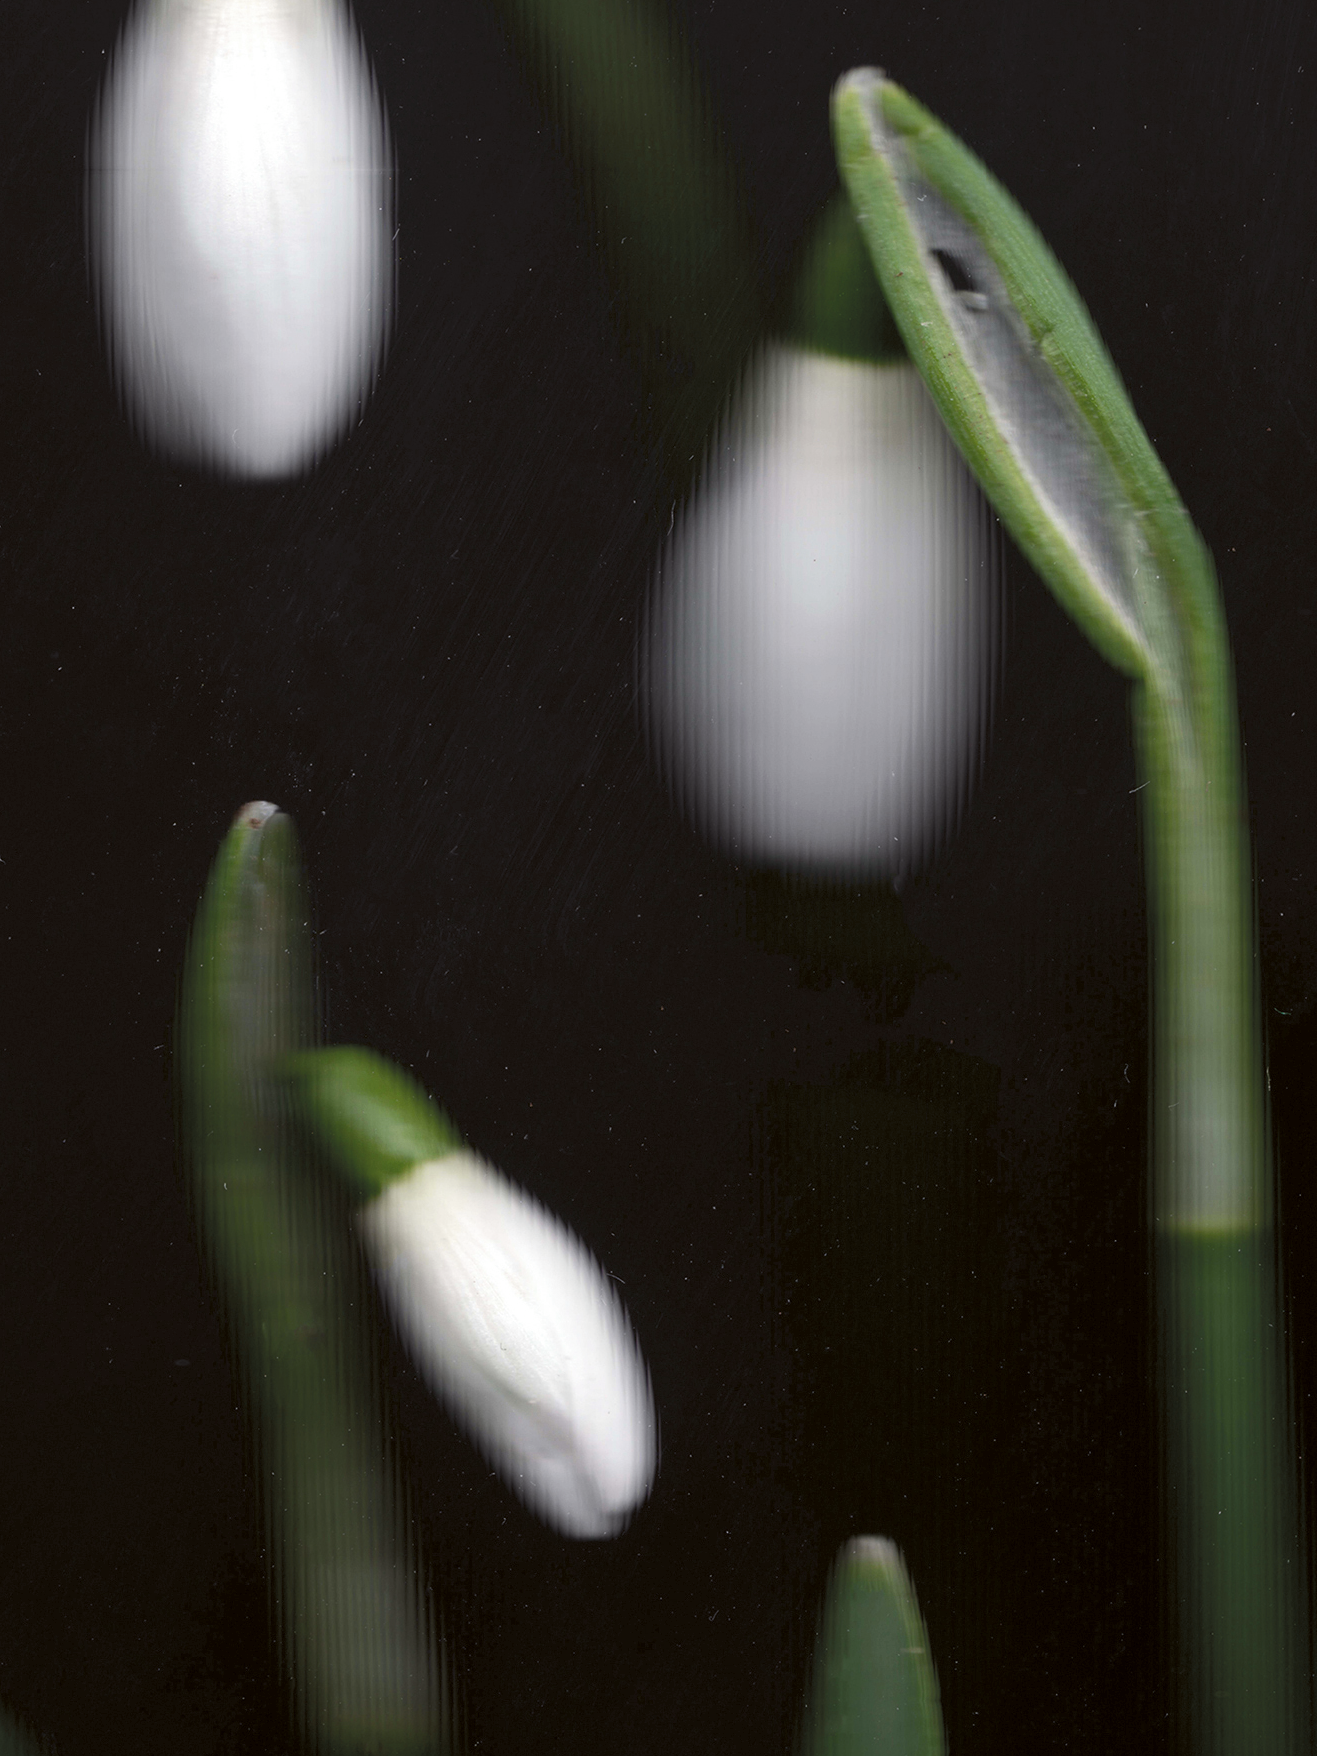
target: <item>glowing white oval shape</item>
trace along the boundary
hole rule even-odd
[[[277,477],[306,469],[358,413],[383,359],[392,301],[392,163],[384,112],[356,30],[340,0],[143,0],[126,25],[93,117],[89,140],[88,219],[94,273],[115,378],[131,416],[148,442],[173,456],[240,477]]]
[[[913,366],[867,364],[798,349],[774,348],[756,364],[720,433],[697,494],[662,554],[641,659],[647,718],[660,760],[686,808],[710,837],[745,862],[822,873],[903,876],[923,865],[947,833],[968,791],[988,713],[996,624],[995,546],[990,516]]]
[[[416,1166],[366,1206],[358,1220],[385,1302],[410,1354],[432,1389],[444,1398],[506,1481],[544,1522],[568,1535],[594,1539],[616,1535],[649,1492],[657,1464],[656,1422],[649,1380],[634,1334],[608,1277],[581,1241],[537,1202],[474,1154],[464,1151]]]

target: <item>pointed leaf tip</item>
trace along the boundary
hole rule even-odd
[[[937,1680],[912,1581],[896,1543],[883,1537],[865,1536],[850,1540],[839,1554],[828,1583],[815,1656],[811,1696],[803,1730],[802,1756],[945,1756],[945,1741]]]

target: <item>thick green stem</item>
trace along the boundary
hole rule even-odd
[[[1138,688],[1136,721],[1143,766],[1153,955],[1151,1177],[1166,1526],[1170,1544],[1167,1604],[1174,1748],[1205,1756],[1285,1756],[1310,1749],[1304,1571],[1275,1254],[1273,1176],[1268,1147],[1246,815],[1224,626],[1213,604],[1155,682]]]
[[[1170,1542],[1167,1646],[1175,1660],[1171,1681],[1172,1749],[1208,1756],[1294,1756],[1312,1749],[1308,1727],[1302,1558],[1295,1541],[1294,1496],[1270,1229],[1246,1229],[1234,1236],[1185,1233],[1159,1236],[1156,1246],[1160,1335],[1160,1384],[1164,1416],[1164,1491]]]

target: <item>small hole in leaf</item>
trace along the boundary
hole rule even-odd
[[[950,251],[941,249],[935,249],[930,252],[943,272],[953,292],[958,293],[972,293],[980,291],[970,270],[963,260]]]

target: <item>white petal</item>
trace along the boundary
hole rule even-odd
[[[89,226],[103,319],[121,392],[148,439],[169,452],[239,476],[277,476],[307,467],[357,413],[380,364],[392,305],[391,158],[383,112],[354,26],[340,0],[143,0],[124,30],[90,134]]]
[[[901,875],[923,864],[949,827],[968,787],[986,714],[995,614],[994,552],[986,510],[913,366],[869,365],[779,347],[760,360],[725,426],[697,496],[663,554],[644,660],[649,714],[661,758],[703,830],[740,857],[788,867]]]
[[[410,1354],[433,1389],[445,1398],[504,1477],[545,1522],[574,1537],[615,1535],[650,1489],[657,1461],[654,1407],[645,1365],[612,1284],[583,1244],[543,1207],[475,1155],[463,1152],[417,1167],[365,1208],[360,1223],[381,1289]]]

